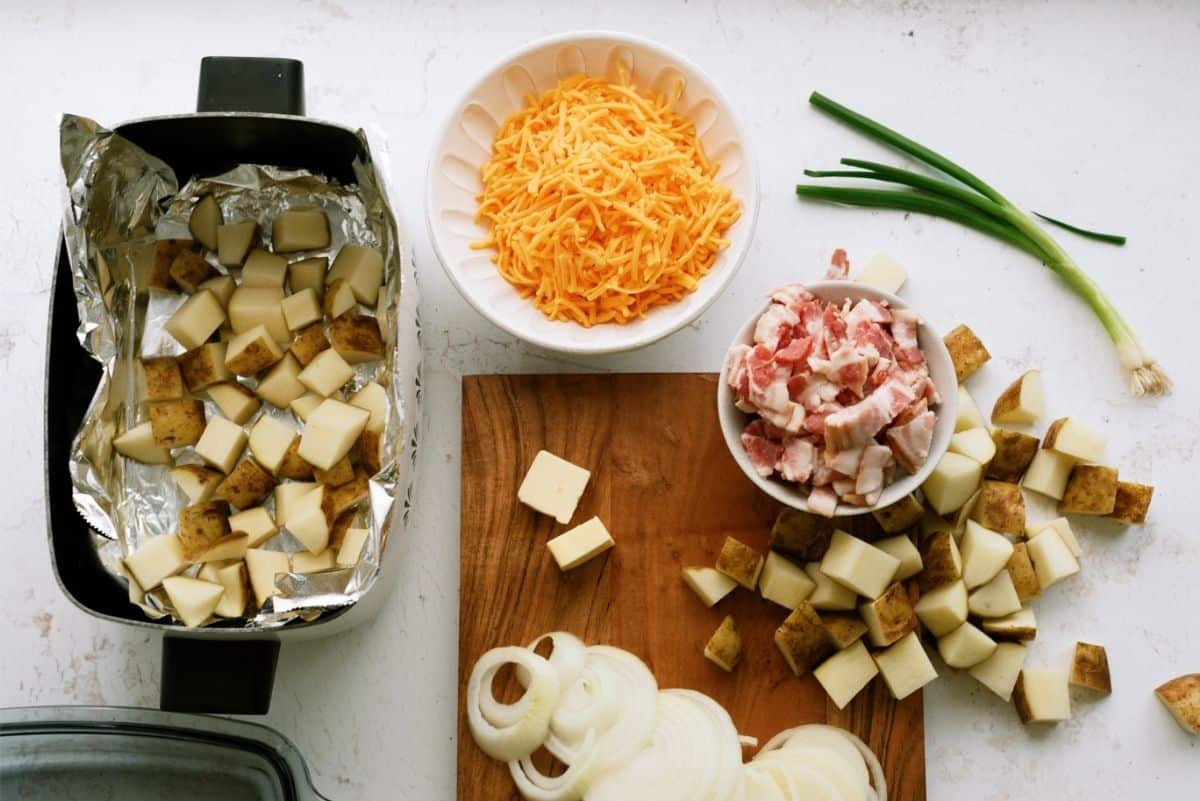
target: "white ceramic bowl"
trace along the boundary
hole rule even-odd
[[[887,507],[918,488],[928,476],[947,449],[954,430],[957,407],[957,382],[953,364],[942,337],[922,320],[918,329],[918,342],[924,353],[930,373],[942,401],[935,409],[937,416],[929,454],[916,474],[903,476],[884,489],[877,504],[870,507],[860,507],[839,503],[834,516],[852,516]],[[730,452],[747,477],[766,493],[782,503],[796,509],[807,511],[807,491],[799,485],[774,477],[764,478],[756,472],[741,443],[740,435],[753,416],[738,410],[723,366],[717,396],[718,412],[723,435]],[[907,304],[897,296],[851,281],[824,281],[804,285],[808,290],[822,300],[839,302],[847,298],[856,301],[864,298],[886,302],[894,308],[909,308]],[[769,304],[768,300],[742,327],[729,346],[753,343],[753,332],[758,318]]]
[[[733,278],[751,242],[758,209],[758,188],[755,167],[741,126],[723,95],[696,65],[656,43],[629,35],[600,32],[565,34],[532,43],[505,58],[465,92],[439,134],[428,166],[426,214],[432,244],[449,278],[470,304],[497,326],[522,339],[548,349],[579,354],[611,353],[642,347],[668,335],[694,320],[716,299]],[[606,324],[586,328],[575,323],[551,321],[506,282],[492,264],[490,250],[471,250],[468,244],[486,237],[486,227],[474,221],[482,166],[490,156],[495,133],[506,118],[523,108],[525,95],[545,93],[566,76],[582,73],[617,80],[619,64],[624,66],[632,83],[640,89],[665,90],[681,81],[684,89],[676,108],[694,122],[708,158],[721,162],[719,178],[742,204],[742,216],[727,234],[731,245],[718,255],[710,272],[700,281],[698,289],[679,301],[650,311],[645,317],[625,325]]]

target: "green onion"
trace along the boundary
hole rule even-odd
[[[1084,237],[1120,246],[1126,243],[1126,236],[1098,232],[1078,227],[1063,221],[1035,211],[1034,215],[1042,220]]]
[[[943,173],[955,182],[870,161],[842,158],[842,164],[854,170],[804,171],[808,177],[868,180],[909,187],[905,189],[873,189],[800,183],[796,188],[798,197],[848,205],[909,211],[937,216],[962,224],[1018,247],[1042,261],[1090,306],[1114,343],[1122,366],[1131,372],[1131,384],[1134,395],[1156,395],[1168,392],[1172,381],[1162,368],[1145,352],[1135,333],[1103,291],[1041,226],[986,182],[956,163],[893,130],[814,91],[809,100],[812,105],[862,133],[911,156]],[[1123,245],[1125,238],[1079,228],[1044,216],[1043,220],[1094,239]]]

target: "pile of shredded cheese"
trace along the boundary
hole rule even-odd
[[[493,260],[502,276],[552,320],[573,321],[584,326],[633,321],[655,306],[676,301],[695,289],[728,241],[723,235],[740,216],[740,205],[728,188],[714,181],[719,165],[708,162],[692,124],[672,109],[679,95],[645,97],[625,81],[617,83],[574,75],[538,98],[527,97],[527,107],[506,120],[497,134],[491,159],[483,166],[477,220],[490,223],[489,238],[471,245],[477,249],[495,249]]]

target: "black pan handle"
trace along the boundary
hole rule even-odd
[[[305,114],[303,65],[301,61],[288,59],[241,57],[204,57],[201,62],[197,108],[197,112],[238,111],[285,114],[301,116]]]
[[[168,634],[163,639],[160,709],[172,712],[259,715],[269,711],[279,648],[279,640],[216,640],[172,636]]]

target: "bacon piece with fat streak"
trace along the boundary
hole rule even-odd
[[[765,346],[773,353],[780,347],[781,339],[786,335],[790,340],[792,327],[799,322],[799,317],[788,306],[772,302],[759,318],[756,324],[753,338],[755,343]]]
[[[831,519],[837,510],[838,498],[829,487],[819,486],[811,490],[807,499],[808,512]]]
[[[741,442],[753,466],[760,476],[767,477],[772,475],[783,449],[781,444],[766,437],[762,420],[755,420],[749,423],[741,435]]]
[[[808,358],[812,351],[813,341],[811,337],[801,336],[792,338],[786,346],[776,352],[774,356],[776,362],[780,364],[795,365],[802,363]]]
[[[827,358],[837,350],[847,338],[847,325],[839,313],[837,307],[832,304],[828,304],[822,313],[820,341],[824,347],[817,350],[822,358]]]
[[[802,303],[814,301],[815,297],[801,283],[794,283],[780,286],[773,290],[770,294],[770,299],[776,302],[793,308]]]
[[[812,356],[808,357],[808,366],[816,373],[823,376],[840,387],[852,389],[861,396],[861,391],[868,377],[869,366],[866,357],[849,341],[845,341],[825,359],[818,359]]]
[[[890,379],[872,394],[853,406],[843,409],[825,418],[825,435],[828,446],[836,450],[843,450],[866,444],[893,420],[895,416],[915,399],[915,395],[909,387],[900,381]]]
[[[800,483],[807,483],[812,475],[817,456],[816,446],[808,440],[797,437],[785,437],[783,441],[782,454],[776,466],[777,470],[785,480]]]
[[[827,448],[824,452],[824,462],[827,467],[844,476],[854,476],[859,468],[864,449],[860,447],[837,451]]]
[[[746,359],[749,372],[748,399],[760,409],[786,411],[790,402],[787,389],[787,378],[790,374],[790,368],[775,365],[772,352],[765,346],[760,344],[755,346]]]
[[[910,474],[915,474],[928,455],[932,439],[936,415],[931,411],[924,411],[905,424],[888,429],[886,436],[887,441],[897,462]]]
[[[903,364],[915,366],[925,362],[924,356],[918,344],[917,331],[919,319],[914,311],[907,309],[898,309],[894,311],[891,332],[896,342],[896,350],[898,361]]]
[[[870,444],[863,449],[855,479],[854,493],[863,496],[879,495],[884,487],[886,468],[891,464],[893,457],[891,449],[886,446],[877,444]]]
[[[863,323],[890,324],[893,320],[893,314],[888,307],[868,299],[862,299],[856,303],[844,316],[848,329],[853,331]]]
[[[924,398],[919,398],[900,412],[896,416],[892,422],[893,426],[903,426],[927,410],[928,406],[928,401]]]
[[[848,278],[850,267],[850,263],[846,252],[843,248],[834,249],[829,266],[824,277],[828,280],[842,280]]]
[[[774,427],[786,433],[797,434],[803,431],[806,414],[804,407],[798,403],[789,402],[787,411],[778,412],[768,409],[763,409],[759,411],[760,416]]]

